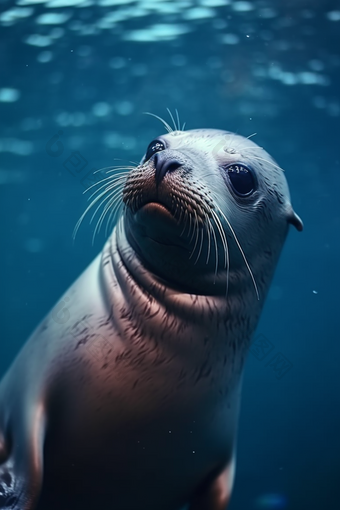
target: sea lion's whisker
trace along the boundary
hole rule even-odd
[[[173,123],[175,129],[174,130],[174,131],[178,131],[178,127],[177,126],[175,120],[171,111],[168,107],[167,110],[170,116]]]
[[[194,253],[198,242],[199,232],[199,225],[196,210],[194,210],[195,220],[196,234],[194,247],[189,257],[189,261],[191,259]],[[195,227],[193,230],[193,235],[195,231]],[[192,240],[193,239],[190,239],[190,244]]]
[[[97,207],[91,218],[90,223],[91,224],[100,208],[103,207],[103,211],[102,211],[98,221],[97,222],[94,233],[94,237],[96,235],[97,231],[99,232],[103,220],[106,214],[110,207],[110,205],[116,198],[121,196],[121,191],[122,190],[118,189],[117,190],[113,189],[101,202]],[[105,202],[107,202],[105,206],[104,205]]]
[[[193,221],[192,222],[192,232],[189,240],[189,244],[191,243],[194,237],[195,233],[195,228],[196,224],[195,222],[195,218],[190,212],[190,217],[191,217]],[[194,209],[194,214],[196,214],[195,210]]]
[[[180,125],[181,127],[180,122],[179,113],[177,109],[175,109],[177,121],[177,131],[180,131]]]
[[[182,203],[178,201],[176,201],[176,206],[174,214],[175,217],[179,224],[183,222],[184,213],[182,205]]]
[[[121,200],[120,204],[118,201],[117,203],[112,210],[108,219],[106,228],[105,233],[106,236],[108,231],[108,230],[112,230],[114,225],[114,222],[118,216],[119,218],[122,213],[122,210],[124,206],[124,204]]]
[[[216,236],[215,231],[211,222],[210,218],[208,218],[208,221],[211,227],[212,236],[214,241],[215,247],[215,267],[214,280],[214,284],[216,283],[216,279],[218,268],[219,259],[218,254],[218,248]]]
[[[106,188],[104,192],[100,193],[101,194],[92,200],[92,201],[87,207],[77,222],[74,229],[72,236],[74,240],[76,236],[82,222],[87,214],[96,203],[103,198],[102,202],[100,204],[97,208],[96,211],[98,210],[109,197],[105,197],[109,190],[113,188],[118,186],[117,191],[117,192],[122,191],[123,186],[123,182],[120,183],[115,180],[111,185]],[[92,221],[94,216],[92,216],[90,223],[90,225]],[[93,197],[99,190],[92,195]],[[91,199],[91,197],[88,198]]]
[[[95,228],[94,233],[93,239],[94,239],[96,235],[100,230],[104,221],[105,217],[112,206],[116,201],[122,201],[121,193],[121,189],[116,189],[118,190],[113,190],[105,200],[108,200],[107,203],[103,209]],[[100,206],[98,206],[92,218],[91,217],[91,223],[96,213]],[[103,205],[104,201],[103,202],[99,205]]]
[[[149,112],[143,112],[144,114],[149,115],[159,120],[164,126],[168,132],[168,133],[172,133],[173,131],[173,130],[169,124],[162,118],[159,116]]]
[[[98,231],[99,234],[106,216],[109,211],[112,210],[112,207],[115,202],[121,198],[120,195],[115,192],[112,192],[109,197],[109,199],[104,207],[98,220],[94,231],[94,237]]]
[[[245,145],[242,145],[240,141],[240,144],[239,144],[234,147],[237,152],[251,151],[256,150],[263,152],[264,151],[263,147],[255,145],[250,147]]]
[[[89,205],[82,214],[76,224],[72,235],[73,239],[74,240],[80,227],[80,226],[84,219],[86,215],[89,211],[94,205],[101,197],[98,197],[93,201]],[[105,193],[104,194],[105,196]]]
[[[208,241],[208,247],[207,251],[206,266],[209,262],[209,261],[211,250],[211,225],[209,221],[207,221],[207,224],[206,222],[208,229],[207,227]],[[206,219],[209,220],[209,218]]]
[[[267,159],[259,157],[259,156],[252,155],[252,158],[256,160],[261,161],[272,166],[280,171],[285,172],[285,170],[281,167],[279,165],[275,164],[271,161]]]
[[[135,163],[134,166],[118,165],[113,165],[106,167],[101,168],[93,172],[93,174],[98,174],[96,173],[107,171],[104,173],[108,173],[112,171],[123,169],[131,170],[135,169],[138,165],[138,163]]]
[[[188,212],[189,219],[189,223],[188,236],[189,238],[191,230],[192,226],[192,216],[190,212]]]
[[[221,223],[219,218],[214,210],[211,210],[212,215],[213,215],[216,226],[220,235],[220,236],[224,250],[224,268],[228,267],[227,266],[227,240]]]
[[[195,208],[194,210],[193,227],[193,231],[191,239],[190,238],[190,243],[191,243],[194,237],[194,236],[196,232],[196,240],[197,238],[198,220],[197,214]]]
[[[231,225],[230,222],[224,214],[218,205],[216,205],[217,208],[227,223],[230,230],[239,249],[252,280],[258,300],[260,299],[257,285],[252,271],[250,267],[246,257],[234,230]]]
[[[220,220],[218,216],[214,210],[211,210],[212,213],[214,217],[216,224],[220,226],[219,229],[220,234],[224,249],[225,261],[225,267],[227,271],[226,296],[228,295],[229,281],[230,265],[229,254],[229,250],[227,238]],[[223,237],[222,239],[222,235],[223,233]]]
[[[202,226],[201,231],[201,239],[198,254],[194,263],[194,265],[196,265],[199,259],[202,252],[203,243],[204,235],[204,229]]]
[[[105,174],[109,174],[117,171],[118,170],[126,170],[127,172],[127,173],[131,171],[136,170],[138,167],[138,163],[136,166],[126,167],[119,167],[113,168],[106,170]]]
[[[100,202],[93,213],[89,222],[91,225],[99,209],[103,206],[106,201],[110,200],[111,196],[119,191],[115,189],[113,189],[111,193],[111,190],[113,188],[107,188],[101,195],[102,200]],[[95,202],[94,200],[93,204],[93,206]]]
[[[105,236],[109,235],[108,234],[108,231],[112,229],[113,227],[114,222],[120,211],[123,203],[122,198],[122,196],[116,195],[112,200],[112,202],[108,210],[110,210],[110,213],[108,217],[105,229]],[[111,226],[112,223],[112,228]]]
[[[108,191],[114,187],[123,187],[123,184],[125,184],[125,178],[120,177],[122,178],[113,179],[110,183],[107,183],[103,185],[94,192],[88,197],[88,201],[89,201],[94,197],[104,188],[105,188],[97,197],[93,199],[92,204],[96,203],[98,197],[99,200],[107,191]]]
[[[188,215],[187,209],[184,209],[184,225],[181,233],[180,236],[181,237],[183,236],[186,228]]]
[[[83,192],[83,194],[87,193],[90,189],[98,185],[104,183],[102,182],[108,181],[113,182],[118,181],[121,179],[125,179],[127,174],[126,173],[122,173],[114,176],[110,176],[101,180],[96,183],[93,184]],[[103,187],[107,185],[105,184],[100,187],[101,188],[96,189],[92,195],[87,199],[90,200],[92,196],[93,196],[103,188]]]

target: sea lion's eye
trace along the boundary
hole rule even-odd
[[[145,162],[149,160],[156,152],[159,152],[165,150],[165,145],[162,141],[158,140],[154,140],[156,141],[151,142],[149,146],[148,147],[144,161]]]
[[[228,177],[232,187],[237,195],[244,197],[252,194],[256,186],[254,177],[252,171],[244,165],[236,164],[231,164],[225,168]]]

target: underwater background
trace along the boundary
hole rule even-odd
[[[65,290],[99,252],[105,240],[105,231],[99,234],[92,245],[93,226],[85,219],[74,242],[71,236],[75,225],[88,203],[84,191],[93,181],[93,172],[103,167],[140,161],[150,141],[165,131],[160,122],[142,112],[151,112],[172,122],[166,108],[186,122],[186,128],[220,128],[248,136],[268,151],[285,170],[295,211],[303,218],[305,228],[302,234],[291,228],[246,364],[238,439],[237,473],[230,510],[282,509],[335,510],[340,508],[340,204],[340,0],[47,0],[0,0],[0,188],[1,226],[0,275],[0,378],[28,336]]]

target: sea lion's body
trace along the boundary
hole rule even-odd
[[[181,152],[168,149],[168,158],[161,162],[154,157],[151,164],[146,160],[128,179],[123,192],[127,210],[102,252],[66,293],[29,339],[0,385],[0,509],[31,510],[91,510],[99,508],[123,510],[180,510],[188,506],[193,510],[223,510],[228,502],[233,479],[236,432],[243,365],[251,335],[256,326],[262,306],[288,226],[288,221],[294,222],[287,200],[287,225],[282,224],[263,263],[256,261],[252,267],[259,299],[254,292],[254,282],[237,246],[231,247],[233,236],[219,231],[222,248],[216,240],[215,256],[195,256],[197,261],[188,262],[187,253],[208,248],[214,239],[204,212],[201,226],[196,222],[197,238],[189,232],[183,241],[183,214],[164,206],[168,186],[177,186],[179,177],[186,180],[191,168]],[[225,238],[229,241],[230,270],[228,275],[219,258],[219,250],[225,251]],[[141,174],[149,184],[137,201],[134,187]],[[204,197],[195,211],[196,219],[205,207]],[[186,175],[167,175],[179,169]],[[156,188],[151,181],[156,171]],[[155,260],[149,257],[151,246]]]

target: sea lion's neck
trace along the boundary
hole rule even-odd
[[[104,250],[102,262],[103,280],[109,306],[117,324],[123,324],[122,331],[129,320],[134,330],[143,330],[143,337],[160,339],[171,350],[178,351],[179,345],[192,356],[194,350],[196,359],[202,359],[213,349],[215,356],[228,356],[237,349],[239,361],[242,365],[251,334],[256,325],[257,318],[253,311],[248,314],[244,296],[218,296],[207,296],[182,293],[169,287],[161,280],[144,268],[133,250],[123,237],[124,233],[115,229]]]
[[[206,323],[208,317],[217,320],[218,317],[228,314],[228,304],[225,295],[219,296],[208,296],[182,291],[156,275],[143,265],[136,253],[126,239],[124,230],[121,228],[119,232],[115,229],[111,237],[110,250],[111,258],[113,267],[118,280],[124,291],[129,302],[135,301],[137,288],[140,294],[137,299],[142,301],[146,299],[156,303],[169,313],[171,313],[184,320]]]

